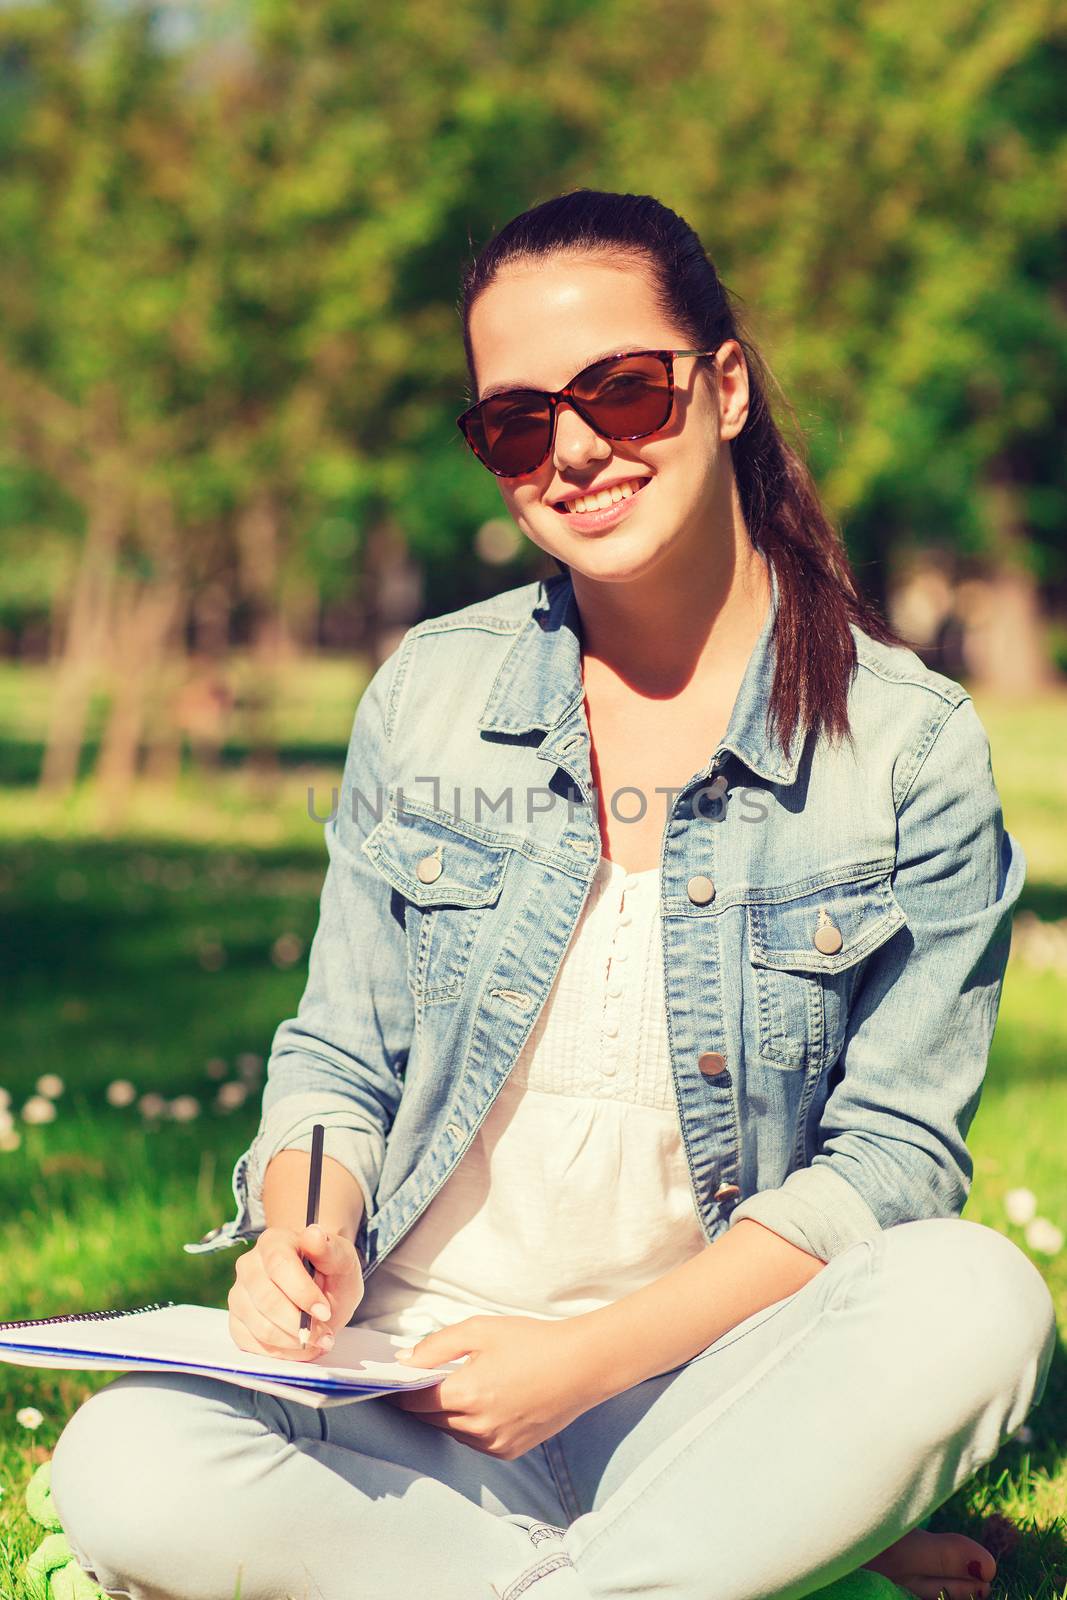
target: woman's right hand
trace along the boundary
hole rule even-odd
[[[357,1251],[352,1241],[314,1225],[298,1230],[269,1226],[259,1235],[253,1248],[238,1257],[236,1275],[228,1297],[230,1334],[237,1346],[246,1352],[308,1362],[330,1350],[339,1329],[345,1327],[364,1296],[364,1284]],[[305,1310],[313,1314],[308,1345],[299,1344],[300,1315]],[[316,1279],[310,1277],[303,1258],[310,1258],[316,1267]],[[316,1305],[328,1309],[325,1318],[314,1312]]]

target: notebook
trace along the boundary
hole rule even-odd
[[[392,1392],[427,1387],[463,1363],[465,1356],[429,1370],[393,1360],[392,1351],[411,1346],[412,1339],[365,1327],[346,1327],[338,1332],[331,1352],[304,1362],[253,1354],[236,1347],[230,1334],[227,1310],[165,1301],[126,1311],[95,1311],[27,1321],[0,1323],[0,1360],[36,1367],[117,1371],[168,1371],[198,1373],[316,1407],[352,1403]]]

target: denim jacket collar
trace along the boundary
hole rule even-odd
[[[569,571],[542,581],[531,617],[518,634],[494,682],[477,726],[484,731],[512,734],[555,729],[581,705],[584,692],[581,673],[580,618]],[[795,734],[787,753],[765,719],[775,672],[776,650],[773,633],[780,593],[773,565],[768,563],[771,599],[761,632],[754,646],[735,701],[728,728],[717,748],[732,752],[755,773],[772,783],[791,784],[796,777],[804,740]]]

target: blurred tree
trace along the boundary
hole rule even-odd
[[[65,785],[76,771],[91,686],[103,669],[113,692],[98,768],[116,804],[146,748],[155,771],[174,770],[181,720],[165,708],[182,690],[169,662],[187,635],[224,649],[233,610],[254,647],[260,759],[270,760],[272,690],[291,644],[312,644],[331,605],[360,618],[377,659],[420,590],[398,566],[398,544],[407,544],[436,612],[546,568],[528,541],[493,569],[478,555],[477,530],[501,511],[497,485],[466,453],[453,419],[467,402],[456,300],[461,264],[498,226],[535,201],[579,184],[656,194],[695,223],[727,284],[744,283],[740,307],[809,434],[812,464],[870,588],[881,589],[897,552],[933,544],[1000,583],[1016,646],[986,651],[1028,683],[1041,676],[1037,593],[1063,585],[1067,479],[1054,428],[1065,385],[1063,13],[1051,0],[1018,0],[1007,13],[983,0],[947,0],[934,29],[918,0],[880,0],[878,7],[771,0],[756,13],[678,0],[528,0],[520,7],[425,0],[358,13],[341,0],[216,0],[167,30],[154,6],[62,0],[0,9],[0,157],[0,460],[50,492],[0,496],[0,539],[23,541],[35,517],[74,558],[71,592],[56,595],[63,658],[43,781]]]

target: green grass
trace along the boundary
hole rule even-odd
[[[141,789],[120,838],[100,838],[93,792],[86,784],[68,802],[43,802],[28,782],[14,782],[0,799],[0,926],[6,935],[0,1080],[20,1107],[42,1072],[58,1073],[67,1085],[54,1124],[21,1127],[22,1147],[0,1157],[0,1315],[11,1318],[170,1299],[225,1306],[237,1252],[188,1257],[180,1247],[232,1213],[229,1173],[258,1121],[258,1087],[238,1111],[217,1111],[207,1062],[222,1059],[235,1079],[239,1057],[267,1057],[274,1028],[299,1000],[325,860],[321,826],[306,816],[306,785],[316,783],[323,797],[338,778],[361,675],[344,663],[309,664],[290,676],[282,719],[287,761],[269,783],[235,764],[211,780],[187,770],[174,792]],[[971,1134],[976,1179],[965,1215],[1007,1233],[1041,1267],[1062,1316],[1067,1309],[1067,1250],[1052,1258],[1034,1255],[1003,1210],[1006,1191],[1023,1185],[1036,1192],[1040,1214],[1067,1229],[1067,1185],[1059,1130],[1067,1125],[1067,1009],[1063,974],[1030,967],[1019,953],[1010,963],[983,1101]],[[1060,1350],[1041,1406],[1028,1421],[1033,1443],[1011,1442],[934,1516],[931,1527],[960,1529],[991,1544],[1001,1564],[995,1594],[1010,1600],[1049,1600],[1067,1581],[1067,1380]],[[1023,905],[1047,919],[1067,917],[1067,852],[1061,827],[1067,780],[1067,694],[1025,707],[980,700],[1009,826],[1023,844],[1030,867]],[[19,1570],[42,1533],[24,1514],[24,1486],[73,1411],[110,1377],[0,1366],[0,1596],[29,1600]],[[27,675],[25,698],[10,668],[0,670],[0,741],[38,749],[47,688],[40,673]],[[194,1093],[204,1106],[196,1122],[146,1125],[137,1109],[114,1110],[104,1098],[108,1083],[121,1077],[167,1096]],[[1001,1554],[994,1517],[1006,1520],[1022,1535],[1013,1552]],[[44,1414],[36,1434],[16,1423],[16,1411],[31,1404]]]

